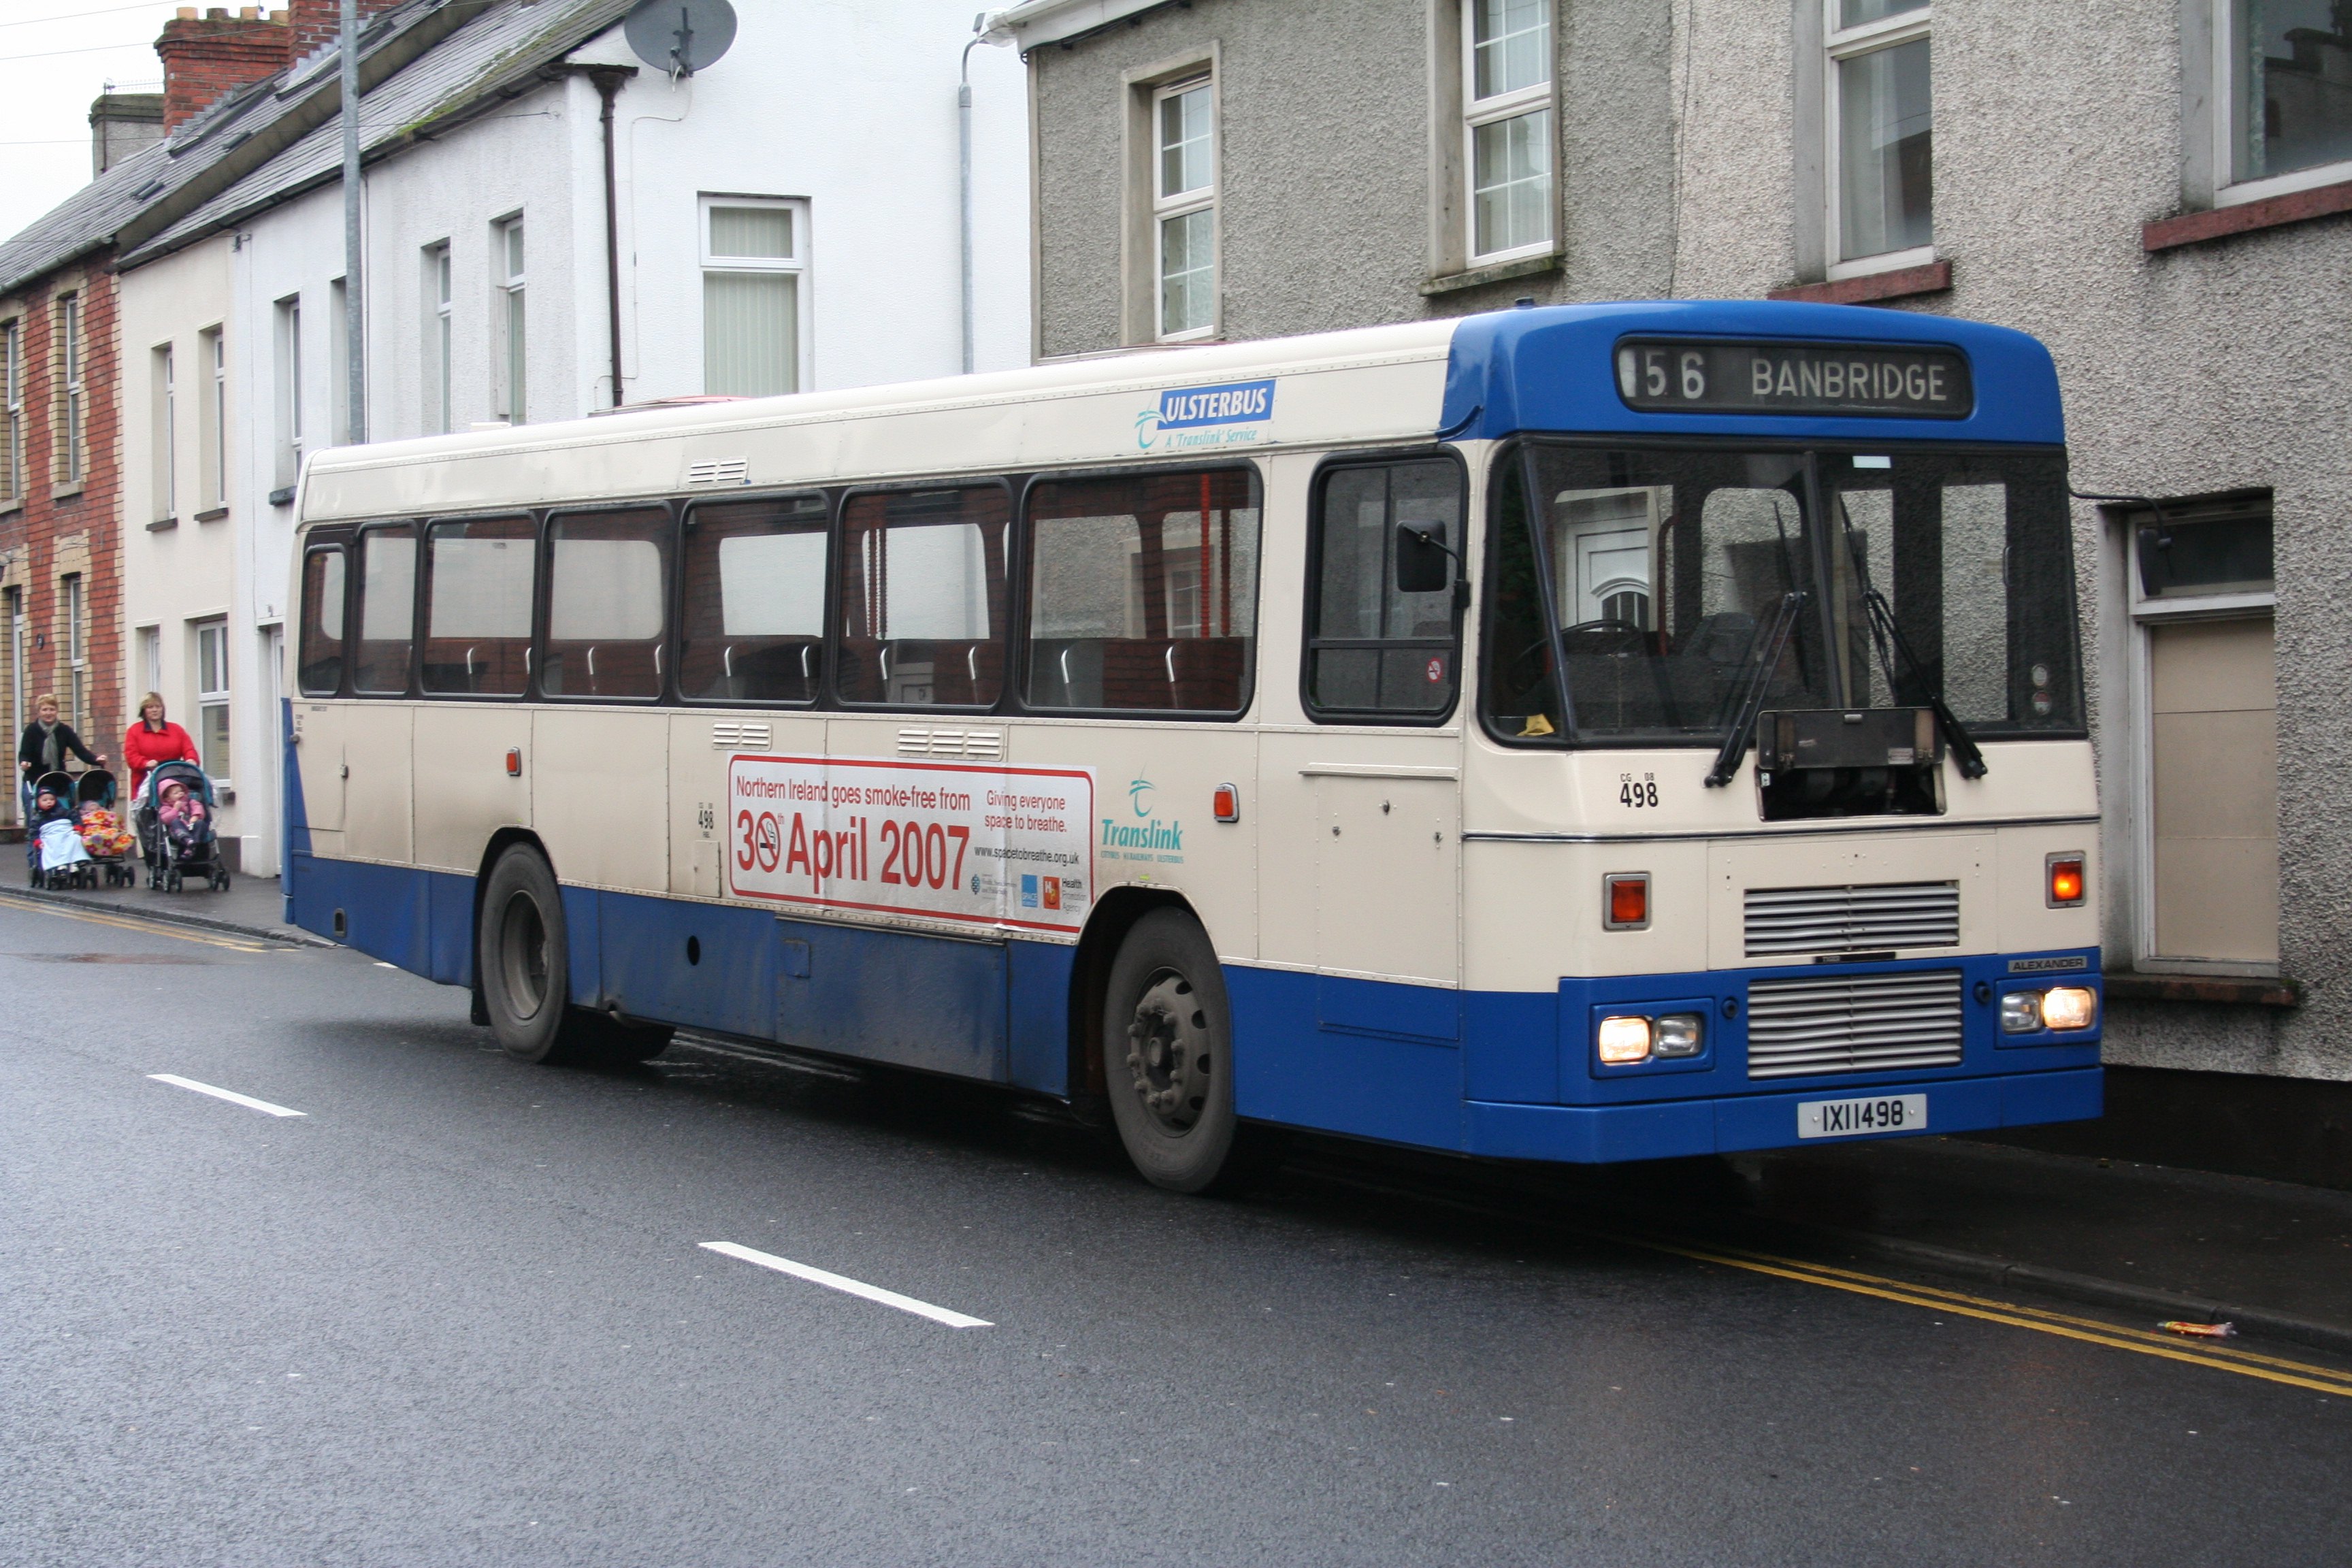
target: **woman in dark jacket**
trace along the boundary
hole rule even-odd
[[[37,719],[24,731],[19,744],[20,792],[28,819],[31,803],[31,787],[35,781],[47,773],[63,770],[68,755],[78,757],[89,768],[103,768],[104,757],[92,753],[71,728],[60,721],[58,700],[52,694],[42,694],[36,702]]]

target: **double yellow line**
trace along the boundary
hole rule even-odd
[[[170,922],[144,921],[23,898],[11,897],[0,908],[19,908],[148,935],[159,935],[234,951],[251,952],[280,951],[278,945],[195,930]]]
[[[2193,1344],[2156,1331],[2134,1330],[2074,1315],[1906,1282],[1857,1271],[1728,1247],[1703,1247],[1622,1234],[1610,1237],[1622,1244],[1698,1261],[2023,1329],[2137,1353],[2203,1366],[2324,1394],[2352,1397],[2352,1373],[2206,1342]]]

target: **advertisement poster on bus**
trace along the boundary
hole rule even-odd
[[[1093,778],[1090,772],[888,760],[738,754],[730,759],[727,790],[729,887],[739,897],[1070,933],[1080,931],[1094,889],[1092,857]]]

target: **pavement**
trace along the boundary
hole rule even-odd
[[[467,1023],[467,997],[350,952],[13,899],[0,903],[0,1562],[41,1564],[1303,1564],[2334,1563],[2352,1527],[2352,1358],[2267,1344],[2169,1342],[2127,1313],[2055,1308],[2021,1290],[1921,1285],[1896,1268],[1822,1264],[1649,1225],[1629,1205],[1558,1195],[1517,1214],[1465,1174],[1310,1147],[1254,1197],[1187,1200],[1143,1185],[1100,1134],[972,1086],[832,1069],[689,1038],[643,1068],[599,1071],[524,1067]],[[1693,1213],[1736,1206],[1680,1166],[1621,1173]],[[1774,1184],[1717,1163],[1728,1193]]]
[[[1436,1180],[1462,1197],[1530,1216],[1577,1211],[1595,1198],[1689,1234],[1807,1251],[1810,1256],[1874,1259],[1929,1274],[2002,1285],[2158,1319],[2230,1322],[2242,1332],[2352,1354],[2352,1193],[2169,1167],[2062,1155],[1956,1138],[1930,1137],[1739,1155],[1726,1160],[1589,1172],[1491,1165],[1368,1152],[1358,1146],[1308,1144],[1302,1168],[1387,1183]],[[315,946],[321,940],[285,923],[276,880],[239,876],[227,892],[102,889],[54,894],[0,888],[0,894]]]

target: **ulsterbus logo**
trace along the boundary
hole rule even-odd
[[[1140,411],[1136,421],[1139,447],[1144,450],[1192,448],[1255,443],[1263,437],[1260,427],[1272,420],[1276,382],[1268,380],[1167,390],[1161,394],[1157,406]]]

